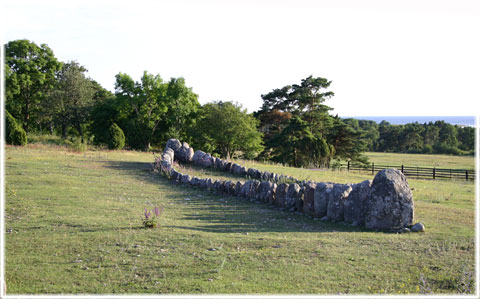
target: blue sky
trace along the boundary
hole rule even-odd
[[[480,1],[457,0],[453,1],[352,1],[348,0],[330,1],[276,1],[270,0],[248,1],[100,1],[43,1],[3,0],[1,6],[2,42],[26,38],[38,44],[46,43],[53,49],[57,58],[63,61],[76,60],[90,71],[88,75],[110,90],[114,89],[114,75],[123,71],[138,80],[145,69],[152,74],[159,74],[165,79],[182,76],[203,103],[215,100],[238,101],[251,112],[261,107],[261,95],[288,84],[293,84],[310,75],[325,77],[332,81],[331,89],[336,95],[326,103],[340,115],[472,115],[477,107],[474,102],[480,100],[480,40],[477,35],[480,24]]]

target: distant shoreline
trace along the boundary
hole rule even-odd
[[[438,121],[442,120],[453,125],[466,126],[475,126],[475,116],[340,116],[344,119],[348,118],[352,118],[360,120],[371,120],[379,123],[384,120],[392,124],[398,125],[417,122],[421,124]]]

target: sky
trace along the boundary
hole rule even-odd
[[[174,77],[184,77],[187,85],[197,93],[201,104],[213,101],[236,101],[252,112],[258,110],[262,103],[261,95],[286,85],[297,84],[310,75],[327,78],[332,81],[330,88],[336,95],[324,103],[335,109],[331,113],[343,116],[393,116],[478,115],[480,110],[475,102],[480,101],[480,1],[473,0],[435,1],[419,0],[387,1],[358,1],[348,0],[326,1],[299,0],[189,1],[184,0],[168,1],[105,1],[99,0],[45,1],[3,0],[0,5],[1,15],[2,43],[17,39],[28,39],[38,44],[49,44],[58,59],[65,62],[75,60],[89,69],[88,75],[107,89],[114,91],[115,75],[120,72],[129,74],[134,80],[139,80],[144,71],[161,76],[165,80]]]

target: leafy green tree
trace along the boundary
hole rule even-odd
[[[17,145],[21,145],[22,146],[27,144],[27,137],[26,133],[23,129],[16,121],[14,117],[6,110],[5,111],[5,117],[6,117],[5,121],[6,125],[5,132],[6,136],[6,140],[5,140],[7,144]]]
[[[263,150],[262,139],[262,135],[257,129],[259,122],[251,115],[247,114],[246,109],[243,109],[241,105],[230,102],[215,102],[206,104],[199,110],[199,118],[195,127],[195,144],[206,151],[219,153],[223,157],[229,159],[241,151],[245,158],[254,158]]]
[[[179,78],[171,78],[167,85],[166,92],[166,100],[168,104],[168,111],[163,126],[165,129],[167,136],[160,136],[164,139],[175,138],[182,140],[189,140],[188,132],[191,127],[195,125],[196,118],[196,114],[200,106],[197,94],[193,93],[192,88],[186,87],[184,78]]]
[[[154,76],[145,71],[140,81],[134,82],[132,78],[126,74],[120,73],[116,75],[115,92],[116,99],[121,103],[120,117],[126,119],[124,131],[126,133],[127,143],[134,148],[144,150],[149,150],[155,133],[162,119],[166,117],[169,105],[166,94],[167,90],[167,86],[163,81],[159,75]]]
[[[115,149],[120,150],[121,148],[122,150],[125,145],[125,136],[121,128],[115,123],[114,123],[110,126],[109,131],[109,136],[110,138],[108,144],[108,148],[111,149]]]
[[[475,128],[473,127],[461,127],[457,128],[457,138],[459,143],[459,147],[461,150],[468,151],[472,151],[473,153],[475,146]]]
[[[93,105],[95,90],[91,80],[86,77],[85,73],[87,70],[76,62],[72,61],[63,65],[62,69],[58,72],[56,85],[54,90],[49,94],[48,101],[45,101],[44,110],[46,115],[50,113],[55,120],[61,125],[62,131],[62,137],[66,138],[67,132],[67,127],[72,126],[76,129],[83,144],[85,133],[85,127],[90,117],[89,113]]]
[[[55,73],[60,69],[62,64],[56,59],[52,50],[45,44],[38,46],[34,43],[27,40],[16,40],[8,42],[5,46],[5,75],[6,97],[6,107],[14,116],[22,118],[23,127],[27,133],[31,126],[36,124],[40,113],[39,109],[39,105],[45,98],[47,92],[53,88],[55,81]]]
[[[120,113],[122,109],[120,105],[121,104],[113,95],[112,97],[97,101],[92,108],[90,115],[90,123],[89,130],[93,137],[93,142],[98,145],[101,144],[108,144],[110,138],[109,133],[109,129],[113,123],[121,123],[123,120]]]

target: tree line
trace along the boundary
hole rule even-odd
[[[149,150],[161,147],[168,138],[176,138],[187,142],[200,149],[228,159],[238,157],[269,160],[296,166],[328,166],[332,161],[347,160],[366,163],[367,159],[362,153],[367,150],[376,151],[396,151],[461,154],[473,152],[473,128],[462,128],[439,122],[433,124],[396,126],[384,122],[378,125],[373,122],[342,118],[330,114],[331,108],[324,103],[335,95],[329,89],[331,82],[324,78],[307,77],[298,84],[284,86],[262,95],[263,104],[260,110],[250,114],[240,104],[229,101],[214,101],[200,106],[197,96],[181,77],[165,80],[158,74],[152,74],[145,71],[138,81],[123,72],[115,76],[115,88],[113,93],[104,88],[97,82],[87,76],[87,69],[76,61],[60,62],[46,43],[39,46],[28,40],[14,40],[5,45],[6,143],[17,144],[26,144],[28,135],[48,133],[90,144],[116,149],[127,148],[139,150]]]
[[[475,127],[453,125],[442,121],[438,121],[421,124],[417,122],[400,125],[393,125],[384,120],[378,124],[374,121],[349,118],[343,121],[355,130],[365,142],[367,151],[409,153],[440,154],[465,155],[473,155],[475,144]]]

